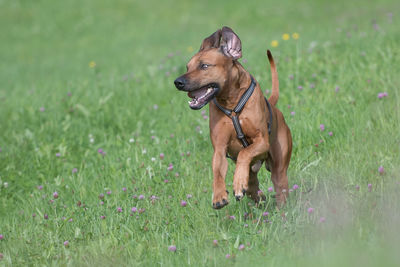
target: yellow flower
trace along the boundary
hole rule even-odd
[[[96,67],[96,63],[93,61],[92,60],[89,64],[89,67],[92,68]]]
[[[285,41],[290,39],[290,35],[286,33],[282,35],[282,39],[285,40]]]
[[[188,46],[187,49],[187,51],[191,53],[192,51],[193,53],[193,47],[192,46]]]
[[[299,34],[297,33],[293,33],[292,36],[293,39],[297,40],[299,38]]]
[[[273,47],[277,47],[279,44],[280,43],[276,40],[274,40],[271,42],[271,46]]]

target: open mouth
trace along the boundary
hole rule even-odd
[[[197,110],[200,109],[208,103],[216,94],[219,90],[219,87],[215,84],[210,84],[193,91],[189,91],[188,96],[193,99],[190,101],[188,101],[190,108]]]

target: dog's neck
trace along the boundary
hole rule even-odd
[[[251,76],[243,67],[239,62],[235,61],[233,67],[226,83],[226,84],[230,84],[230,88],[222,88],[221,92],[216,98],[219,104],[223,106],[228,109],[233,109],[237,105],[239,100],[243,94],[249,87],[251,83]]]

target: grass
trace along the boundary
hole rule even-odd
[[[400,159],[399,60],[399,5],[396,1],[380,2],[375,1],[327,3],[318,0],[311,4],[230,1],[229,5],[213,1],[190,2],[184,1],[95,1],[0,1],[0,170],[0,266],[50,265],[107,266],[111,265],[214,266],[236,265],[281,266],[397,266],[400,262],[398,225],[400,221],[399,168]],[[265,205],[259,209],[248,199],[238,202],[230,195],[231,204],[218,212],[211,208],[211,146],[208,132],[207,107],[198,112],[188,110],[187,96],[174,89],[173,80],[183,72],[185,64],[195,52],[204,38],[223,25],[231,26],[242,39],[244,57],[241,61],[266,90],[272,85],[265,51],[269,47],[277,61],[281,87],[279,105],[292,132],[294,149],[289,170],[289,183],[300,187],[290,193],[289,203],[281,210],[276,209],[272,192],[268,193]],[[268,172],[261,170],[259,177],[263,192],[272,186]],[[228,190],[231,190],[234,165],[230,163],[227,178]],[[299,33],[299,39],[282,40],[282,33]],[[388,97],[378,98],[380,92],[388,92]],[[272,40],[277,40],[279,45],[271,49]],[[176,252],[169,251],[169,246],[176,246]]]

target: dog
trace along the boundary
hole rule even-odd
[[[273,183],[278,208],[285,204],[288,194],[288,182],[287,173],[292,151],[292,139],[290,130],[285,121],[282,113],[276,106],[279,96],[279,81],[273,57],[269,50],[267,52],[271,68],[272,84],[272,92],[268,100],[264,97],[259,84],[244,68],[238,61],[242,56],[242,50],[241,41],[231,28],[225,26],[203,40],[199,51],[190,60],[187,65],[187,72],[173,81],[178,90],[185,91],[192,100],[189,103],[190,108],[196,110],[200,109],[209,103],[209,118],[210,136],[214,151],[212,159],[213,181],[213,209],[220,209],[229,204],[225,181],[228,165],[227,157],[232,158],[236,164],[233,180],[233,190],[236,200],[240,200],[246,195],[258,204],[261,200],[265,200],[265,196],[260,190],[257,175],[263,161],[267,170],[271,172],[271,179]],[[241,109],[237,109],[239,105],[243,105]],[[247,96],[246,103],[242,103]]]

